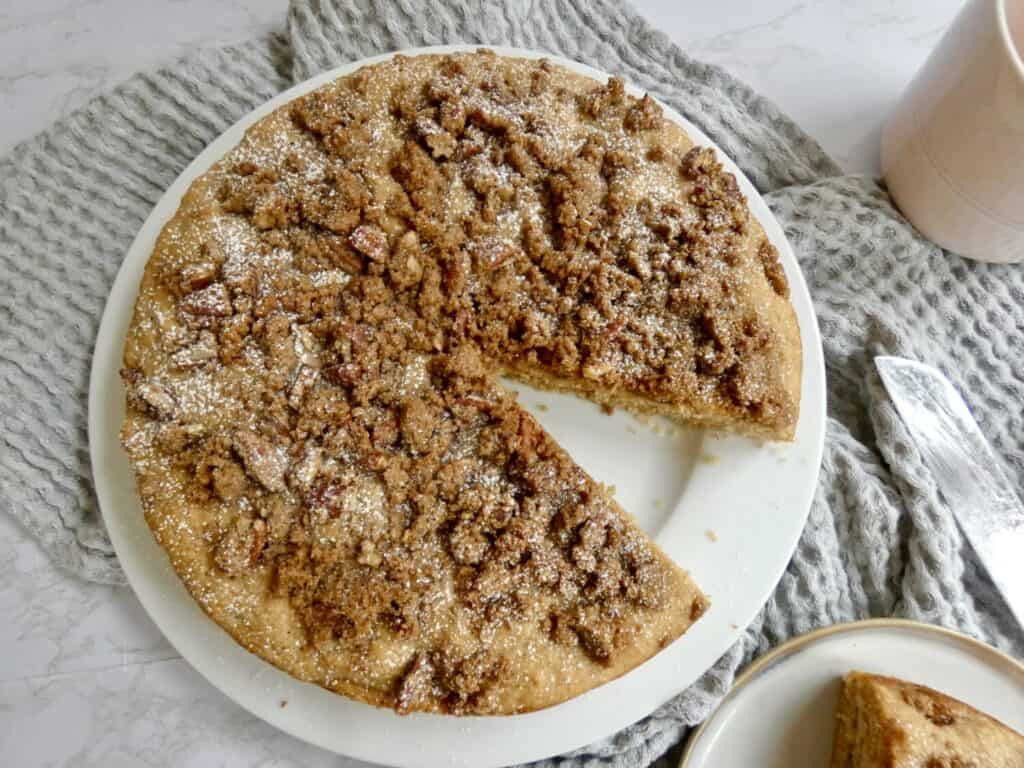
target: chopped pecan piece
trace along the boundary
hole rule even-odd
[[[300,407],[307,393],[314,384],[319,376],[319,372],[315,369],[305,365],[300,365],[297,370],[288,393],[288,401],[290,406],[296,409]]]
[[[218,266],[210,262],[202,262],[186,266],[182,272],[181,279],[182,288],[187,292],[191,292],[199,290],[206,287],[212,283],[217,279],[218,271]]]
[[[308,447],[303,457],[292,466],[289,475],[289,481],[293,488],[302,491],[307,491],[311,488],[321,469],[323,462],[323,450],[317,447]]]
[[[235,576],[256,565],[259,561],[267,542],[267,529],[266,522],[259,518],[253,520],[240,516],[219,539],[214,551],[214,563],[229,575]]]
[[[362,225],[353,230],[349,238],[351,244],[357,251],[373,261],[382,261],[388,256],[388,243],[386,234],[378,227],[370,225]]]
[[[142,382],[135,387],[134,391],[141,403],[157,418],[162,421],[167,421],[173,419],[176,409],[176,402],[170,390],[163,386],[152,382]]]
[[[269,442],[250,430],[240,430],[234,436],[233,447],[242,460],[248,473],[269,491],[274,492],[283,491],[285,487],[284,477],[287,466],[287,459],[284,451],[278,449]]]
[[[203,329],[195,342],[177,351],[172,357],[172,363],[176,368],[185,370],[198,367],[210,361],[218,358],[218,350],[216,337],[211,331]]]
[[[428,702],[434,697],[433,666],[424,654],[417,654],[399,681],[396,697],[396,709],[399,714],[407,714]]]
[[[232,314],[232,307],[229,293],[227,287],[221,283],[213,283],[197,291],[188,294],[181,300],[181,305],[184,310],[194,315],[203,316],[225,317]]]

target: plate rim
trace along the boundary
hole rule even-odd
[[[303,729],[277,711],[230,690],[236,686],[210,662],[180,652],[179,643],[192,647],[194,638],[171,626],[159,604],[159,585],[151,584],[141,589],[136,582],[145,580],[144,567],[120,556],[130,545],[126,534],[119,530],[110,496],[114,494],[106,478],[99,478],[96,467],[106,467],[109,423],[103,419],[109,409],[101,386],[110,373],[104,361],[113,361],[119,370],[124,344],[123,336],[111,340],[111,327],[123,311],[131,314],[138,285],[129,285],[130,307],[124,311],[111,299],[124,290],[123,285],[139,258],[143,268],[150,254],[138,255],[150,229],[161,230],[180,202],[176,197],[166,218],[156,216],[179,187],[182,194],[195,178],[237,144],[245,130],[260,118],[301,95],[363,67],[386,61],[397,55],[415,56],[490,49],[500,56],[533,59],[542,58],[603,83],[611,74],[549,52],[511,47],[458,44],[403,49],[349,62],[296,84],[249,111],[210,142],[170,184],[141,225],[117,271],[99,324],[89,377],[88,426],[91,469],[101,513],[132,589],[168,642],[199,674],[241,708],[296,738],[338,754],[394,765],[452,764],[467,758],[458,758],[448,749],[412,762],[389,753],[383,744],[372,753],[361,749],[342,749],[325,736]],[[643,695],[644,706],[624,706],[612,717],[617,724],[598,727],[582,723],[572,730],[575,736],[551,736],[541,751],[522,745],[500,757],[488,750],[474,755],[471,764],[480,768],[541,759],[581,747],[640,720],[696,680],[735,642],[777,586],[797,545],[810,512],[821,467],[826,430],[825,366],[817,317],[802,271],[783,229],[756,188],[730,157],[702,131],[669,105],[656,98],[669,117],[687,132],[694,144],[711,147],[761,209],[756,218],[782,254],[802,340],[803,362],[800,420],[812,422],[804,441],[806,471],[802,471],[792,494],[801,499],[799,525],[794,514],[786,548],[779,547],[772,576],[746,592],[758,598],[748,614],[735,616],[734,631],[708,664],[682,683],[673,683],[671,694]],[[485,720],[517,720],[552,713],[558,706],[532,713]],[[617,680],[625,680],[664,654],[659,654]],[[647,92],[627,82],[626,91],[637,96]],[[264,659],[253,656],[260,664],[286,675]],[[219,147],[229,135],[238,134],[226,148]],[[203,614],[217,633],[225,631]],[[684,488],[680,503],[684,505],[688,490]],[[253,655],[236,643],[241,654]],[[615,680],[594,690],[614,685]]]
[[[880,617],[840,623],[819,628],[790,639],[755,659],[734,681],[731,687],[705,719],[688,737],[680,761],[678,768],[696,768],[696,764],[690,762],[701,738],[716,716],[727,704],[741,694],[748,685],[775,666],[804,648],[833,635],[849,633],[866,630],[887,628],[918,631],[951,639],[969,646],[975,651],[1008,666],[1024,678],[1024,662],[976,638],[954,629],[911,619]]]

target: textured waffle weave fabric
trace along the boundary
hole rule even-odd
[[[90,355],[107,293],[128,246],[155,202],[195,155],[239,117],[290,85],[341,63],[395,49],[459,42],[538,48],[618,74],[676,108],[701,128],[738,163],[770,203],[800,259],[819,315],[829,378],[828,439],[820,483],[804,534],[779,587],[740,641],[696,684],[650,717],[614,736],[549,764],[639,766],[653,762],[707,714],[745,662],[792,635],[833,623],[874,616],[902,616],[958,628],[1021,658],[1024,640],[963,539],[881,386],[870,359],[880,353],[905,355],[938,365],[963,392],[1019,488],[1024,482],[1024,269],[964,262],[922,239],[893,207],[883,187],[870,178],[845,176],[808,136],[767,101],[719,69],[692,60],[628,8],[607,0],[555,0],[551,2],[448,0],[428,4],[366,0],[295,0],[285,33],[236,47],[200,52],[157,71],[140,74],[20,146],[0,163],[0,384],[6,393],[0,408],[0,503],[68,570],[86,579],[116,584],[123,579],[93,499],[86,435],[86,406]]]

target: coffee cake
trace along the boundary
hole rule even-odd
[[[798,412],[800,341],[779,258],[711,150],[695,147],[650,98],[633,99],[616,78],[603,85],[542,61],[502,58],[484,52],[393,59],[328,84],[257,121],[234,150],[195,181],[160,235],[144,275],[123,358],[129,408],[121,436],[135,471],[147,521],[191,594],[240,644],[302,680],[396,710],[509,715],[556,704],[626,672],[677,638],[708,606],[697,587],[495,381],[501,372],[598,401],[772,439],[791,439]]]
[[[998,721],[960,701],[930,688],[890,677],[852,671],[844,680],[837,716],[831,764],[833,768],[1024,768],[1024,737]]]

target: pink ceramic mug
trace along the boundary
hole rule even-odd
[[[1024,262],[1024,0],[970,0],[910,85],[882,134],[882,168],[890,193],[901,211],[923,234],[946,249],[967,257],[990,262]]]

